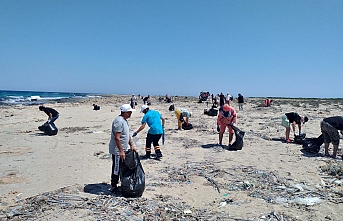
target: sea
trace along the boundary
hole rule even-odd
[[[100,97],[102,96],[98,94],[82,93],[57,92],[50,92],[28,91],[16,91],[0,90],[0,106],[9,105],[33,105],[49,103],[53,102],[57,102],[60,100],[68,101],[70,99],[76,99]]]

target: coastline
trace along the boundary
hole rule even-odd
[[[343,193],[342,185],[329,182],[336,177],[320,172],[320,167],[330,163],[342,165],[342,161],[304,153],[300,145],[283,143],[284,129],[280,125],[281,114],[292,110],[310,117],[304,128],[308,137],[317,137],[320,133],[319,123],[321,119],[328,116],[341,115],[343,108],[342,100],[280,99],[275,99],[272,108],[261,107],[263,98],[245,98],[244,111],[238,111],[238,127],[246,132],[243,149],[239,151],[228,151],[217,146],[216,118],[204,115],[205,103],[198,103],[197,97],[178,97],[174,102],[176,107],[184,107],[192,111],[194,116],[189,119],[195,128],[190,131],[177,131],[176,120],[173,112],[167,110],[171,103],[158,103],[158,96],[152,96],[151,108],[160,111],[166,119],[166,143],[161,148],[164,156],[160,161],[150,160],[142,161],[146,176],[146,189],[141,198],[132,200],[148,207],[144,200],[153,201],[159,205],[168,202],[173,203],[183,210],[177,213],[190,219],[201,211],[206,215],[232,217],[250,220],[268,216],[271,212],[298,220],[322,220],[329,216],[333,220],[339,220],[342,214],[340,198],[325,188],[331,184],[331,189]],[[55,122],[60,132],[55,136],[43,136],[37,128],[46,120],[46,116],[38,111],[38,105],[19,105],[0,108],[1,124],[0,138],[1,178],[1,207],[0,214],[7,214],[14,209],[10,206],[25,205],[25,200],[64,189],[67,193],[90,198],[99,198],[103,197],[100,193],[96,194],[84,191],[86,187],[106,187],[110,180],[109,174],[111,162],[108,156],[108,142],[110,135],[110,127],[113,120],[119,113],[119,107],[124,103],[129,103],[130,96],[120,95],[110,95],[100,98],[83,98],[72,100],[67,99],[45,105],[59,110],[61,117]],[[42,212],[40,220],[56,217],[61,219],[70,217],[81,220],[94,220],[94,214],[86,207],[87,212],[79,208],[61,209],[54,210],[47,207],[46,212]],[[287,194],[295,199],[300,196],[308,197],[309,193],[324,200],[313,205],[304,205],[293,203],[287,198]],[[124,209],[118,205],[119,216],[143,219],[144,213]],[[139,127],[142,114],[136,111],[129,120],[131,132]],[[92,111],[92,103],[102,106],[100,111]],[[114,196],[102,190],[107,197],[122,200],[119,196]],[[147,128],[138,137],[143,144]],[[139,155],[144,155],[144,145],[138,147]],[[285,202],[278,201],[277,195],[287,199]],[[276,187],[293,189],[280,191]],[[231,105],[238,110],[237,101]],[[139,99],[137,110],[143,104]],[[70,212],[77,211],[78,216]],[[326,196],[316,195],[317,192]],[[332,199],[338,200],[336,204]],[[144,214],[149,217],[150,213]]]

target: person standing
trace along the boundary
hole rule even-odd
[[[270,106],[273,101],[274,100],[272,100],[268,98],[264,100],[264,106],[266,107],[270,107]]]
[[[225,104],[221,107],[220,107],[218,116],[217,121],[217,130],[219,133],[219,145],[222,145],[222,141],[224,132],[225,132],[226,128],[228,128],[229,134],[229,146],[230,148],[233,137],[234,131],[232,127],[230,127],[236,125],[237,117],[235,109],[227,104]]]
[[[301,126],[302,122],[304,124],[308,121],[308,117],[304,116],[300,116],[295,112],[289,112],[291,113],[287,113],[282,116],[282,121],[281,125],[285,127],[286,129],[286,142],[288,143],[292,142],[291,141],[289,137],[290,133],[290,125],[292,125],[292,128],[295,135],[295,127],[296,123],[298,125],[299,135],[301,135]]]
[[[244,98],[239,92],[238,96],[237,100],[238,98],[238,102],[239,110],[242,110],[243,112]]]
[[[226,101],[225,95],[222,94],[224,93],[220,93],[219,98],[219,105],[220,107],[224,105],[225,103],[225,99]]]
[[[184,122],[186,125],[187,126],[189,122],[189,116],[190,118],[192,114],[191,112],[184,108],[179,108],[175,110],[175,114],[178,121],[178,130],[182,130],[182,123]]]
[[[39,110],[42,111],[44,111],[48,116],[48,123],[52,125],[56,130],[57,128],[54,123],[59,116],[59,114],[55,109],[47,107],[41,106],[39,106]]]
[[[227,96],[226,94],[225,99],[226,103],[230,105],[230,103],[233,99],[232,94],[231,96],[229,92],[227,92]]]
[[[130,105],[132,109],[135,109],[136,104],[137,102],[136,103],[137,100],[134,94],[132,94],[130,101]]]
[[[110,191],[114,192],[118,191],[118,187],[120,167],[120,161],[125,161],[125,152],[130,147],[132,151],[136,151],[130,136],[130,132],[129,125],[127,119],[131,117],[132,111],[136,110],[131,108],[130,104],[123,104],[120,108],[121,112],[119,116],[115,118],[112,124],[111,135],[109,146],[109,152],[112,156],[111,184],[111,188]]]
[[[332,116],[334,117],[329,117],[322,120],[320,124],[321,130],[322,133],[324,138],[325,156],[329,157],[329,151],[328,153],[329,145],[331,142],[333,145],[333,153],[332,158],[336,158],[339,144],[340,136],[338,132],[339,129],[341,133],[343,136],[343,116]],[[343,154],[342,156],[342,161],[343,159]]]
[[[155,153],[156,154],[156,158],[161,158],[162,154],[160,148],[159,141],[164,131],[165,120],[162,115],[156,110],[150,110],[148,106],[147,105],[143,105],[140,112],[145,114],[144,115],[141,121],[141,125],[136,132],[134,132],[132,137],[134,137],[141,131],[145,128],[146,124],[150,127],[149,128],[146,139],[146,148],[145,146],[146,153],[145,157],[150,159],[151,151],[151,144],[153,144]]]

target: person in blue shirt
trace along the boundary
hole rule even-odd
[[[145,147],[146,153],[145,158],[150,158],[151,152],[151,144],[153,144],[156,156],[156,158],[161,158],[162,156],[161,149],[160,151],[159,141],[163,133],[164,129],[165,120],[159,112],[155,110],[150,110],[148,105],[143,105],[140,112],[145,114],[144,115],[141,122],[142,124],[136,132],[134,132],[132,137],[134,137],[141,131],[145,128],[146,124],[150,127],[149,128],[148,133],[146,139],[146,149]]]

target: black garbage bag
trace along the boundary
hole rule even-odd
[[[175,109],[174,104],[173,104],[169,106],[168,110],[170,111],[174,111]]]
[[[142,165],[141,165],[138,153],[129,149],[125,154],[125,161],[121,162],[120,169],[120,176],[122,193],[124,197],[130,197],[134,198],[137,197],[141,197],[145,189],[145,174]]]
[[[243,146],[243,139],[245,134],[246,133],[235,126],[231,126],[233,129],[235,133],[236,140],[235,141],[229,148],[231,150],[241,150]]]
[[[304,150],[310,153],[318,153],[320,150],[321,145],[324,143],[324,139],[322,134],[317,138],[306,138],[304,141],[303,146],[302,146]]]
[[[186,124],[185,121],[182,125],[182,129],[186,130],[190,130],[194,128],[193,127],[191,123]]]
[[[44,124],[38,127],[39,130],[44,132],[45,136],[46,135],[52,136],[57,134],[58,133],[58,129],[57,127],[52,125],[52,124],[47,123],[49,122],[45,122]]]
[[[209,109],[204,109],[204,114],[210,116],[217,116],[218,112],[218,110],[214,108],[210,108],[212,109],[207,110]]]
[[[307,134],[303,133],[300,135],[294,135],[294,142],[297,144],[304,144],[306,135]]]

